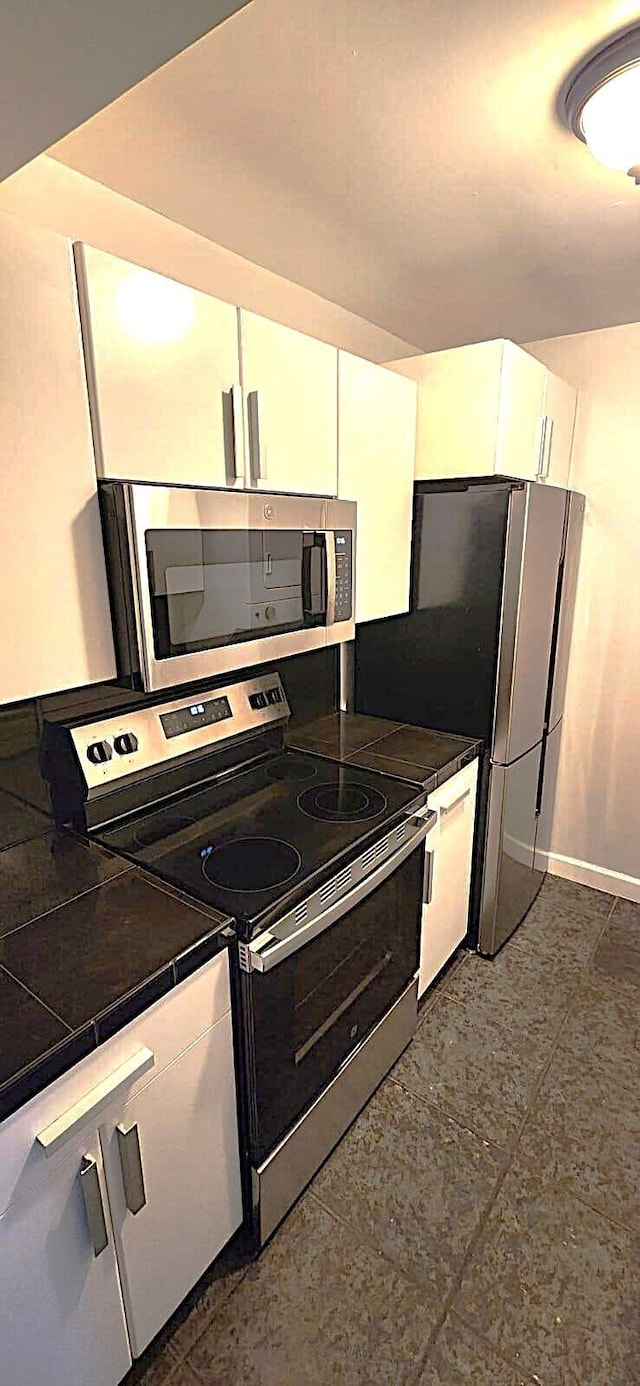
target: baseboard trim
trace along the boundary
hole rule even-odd
[[[612,895],[640,903],[640,878],[634,877],[559,854],[538,852],[535,855],[535,869],[548,871],[550,874],[603,891]]]

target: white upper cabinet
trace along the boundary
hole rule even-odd
[[[356,622],[360,622],[405,612],[409,606],[411,530],[416,428],[417,390],[416,383],[359,357],[340,351],[338,377],[338,498],[357,501],[356,586]]]
[[[239,370],[236,308],[192,288],[91,247],[77,245],[76,256],[98,475],[105,477],[207,486],[243,484],[242,414],[239,398]]]
[[[2,440],[2,505],[0,509],[0,577],[3,599],[0,603],[0,704],[115,677],[115,665],[89,417],[70,241],[6,215],[0,216],[0,428]]]
[[[240,309],[241,376],[244,396],[248,470],[247,483],[264,490],[336,496],[337,489],[337,349],[263,317]]]
[[[510,341],[500,339],[394,362],[393,370],[418,382],[418,416],[415,476],[422,479],[502,475],[565,486],[568,482],[577,394],[574,388],[553,375],[543,364]]]

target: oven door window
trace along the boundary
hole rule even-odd
[[[148,530],[145,535],[155,654],[160,659],[212,649],[228,644],[259,639],[269,633],[291,632],[326,623],[327,596],[325,535],[302,530]]]
[[[257,1164],[284,1135],[301,1113],[312,1103],[343,1062],[388,1010],[417,971],[424,853],[421,846],[375,890],[318,937],[268,972],[241,975],[247,1019],[252,1032],[248,1053],[252,1053],[250,1137],[252,1161]]]

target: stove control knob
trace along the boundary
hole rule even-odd
[[[138,740],[134,733],[124,733],[115,737],[114,742],[114,747],[117,754],[122,755],[134,753],[138,748]]]
[[[88,760],[93,764],[100,764],[105,763],[112,758],[112,748],[109,742],[105,740],[101,740],[90,744],[86,752]]]

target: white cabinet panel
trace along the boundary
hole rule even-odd
[[[430,901],[423,906],[418,996],[422,995],[467,934],[478,771],[478,761],[474,760],[428,797],[427,808],[438,811],[438,822],[432,841],[427,840],[427,849],[433,851]]]
[[[76,251],[98,469],[101,476],[156,482],[222,486],[233,483],[234,455],[232,387],[240,385],[236,308],[192,288],[88,246],[76,246]],[[242,471],[242,437],[236,437],[238,469]],[[241,435],[241,408],[234,415]]]
[[[111,1122],[101,1132],[125,1303],[134,1356],[139,1356],[243,1220],[242,1213],[231,1019],[229,1013],[123,1107],[120,1123],[121,1135]],[[127,1199],[136,1206],[140,1196],[135,1182],[141,1164],[146,1202],[135,1214],[127,1205]],[[132,1173],[127,1177],[127,1143],[131,1149]]]
[[[404,612],[409,608],[410,557],[416,424],[417,384],[370,362],[340,351],[338,381],[338,497],[357,501],[356,584],[356,621],[360,622]]]
[[[547,370],[544,411],[546,419],[545,453],[543,465],[543,474],[541,479],[553,485],[565,488],[569,486],[569,480],[577,402],[577,392],[575,388]]]
[[[0,603],[0,704],[115,677],[116,672],[70,242],[63,238],[3,214],[0,219],[0,430],[2,438],[2,505],[0,509],[0,583],[4,599]]]
[[[241,373],[246,412],[247,462],[251,482],[264,490],[335,496],[337,492],[337,352],[336,348],[255,314],[240,309]]]
[[[131,1361],[97,1135],[96,1130],[86,1135],[86,1145],[67,1154],[28,1195],[11,1206],[0,1218],[0,1379],[8,1386],[30,1386],[44,1381],[53,1386],[117,1386],[129,1369]],[[95,1257],[81,1184],[80,1171],[83,1153],[96,1159],[109,1244]]]
[[[540,467],[544,408],[546,369],[539,361],[509,341],[504,341],[503,353],[495,469],[497,473],[535,481]]]

